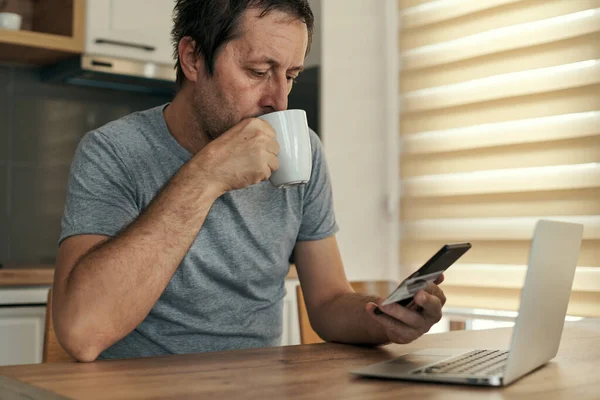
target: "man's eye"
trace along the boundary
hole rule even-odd
[[[263,71],[251,70],[251,72],[254,76],[259,77],[263,77],[267,75],[267,73]]]
[[[289,83],[290,81],[295,84],[296,82],[297,84],[297,77],[289,76],[288,75],[287,79]]]

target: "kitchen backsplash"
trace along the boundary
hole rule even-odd
[[[170,98],[83,87],[49,84],[40,81],[38,69],[19,66],[0,65],[0,263],[32,264],[45,263],[54,263],[64,204],[68,173],[74,152],[79,141],[85,133],[121,116],[168,102]]]

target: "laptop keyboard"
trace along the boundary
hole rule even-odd
[[[429,366],[421,370],[413,371],[413,374],[454,374],[484,376],[489,376],[501,374],[505,368],[508,355],[508,351],[488,350],[475,350],[460,356],[435,364]]]

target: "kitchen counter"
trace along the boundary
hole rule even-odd
[[[28,267],[22,267],[16,268],[8,266],[0,269],[0,287],[29,286],[33,286],[52,285],[53,281],[54,269],[53,267],[36,266]],[[286,279],[297,279],[297,272],[295,266],[292,265]]]
[[[47,286],[53,284],[54,269],[53,267],[33,266],[24,268],[23,267],[17,268],[5,267],[0,270],[0,287],[29,286]]]
[[[287,276],[286,275],[286,279],[298,279],[297,271],[295,265],[292,264],[290,267],[290,269]]]

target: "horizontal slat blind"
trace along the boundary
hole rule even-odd
[[[572,315],[600,316],[600,0],[399,0],[400,16],[401,177],[402,185],[401,213],[402,223],[401,264],[405,273],[415,269],[446,242],[470,241],[474,246],[448,273],[444,286],[450,306],[515,310],[518,306],[534,225],[540,217],[584,223],[584,237],[568,313]]]

